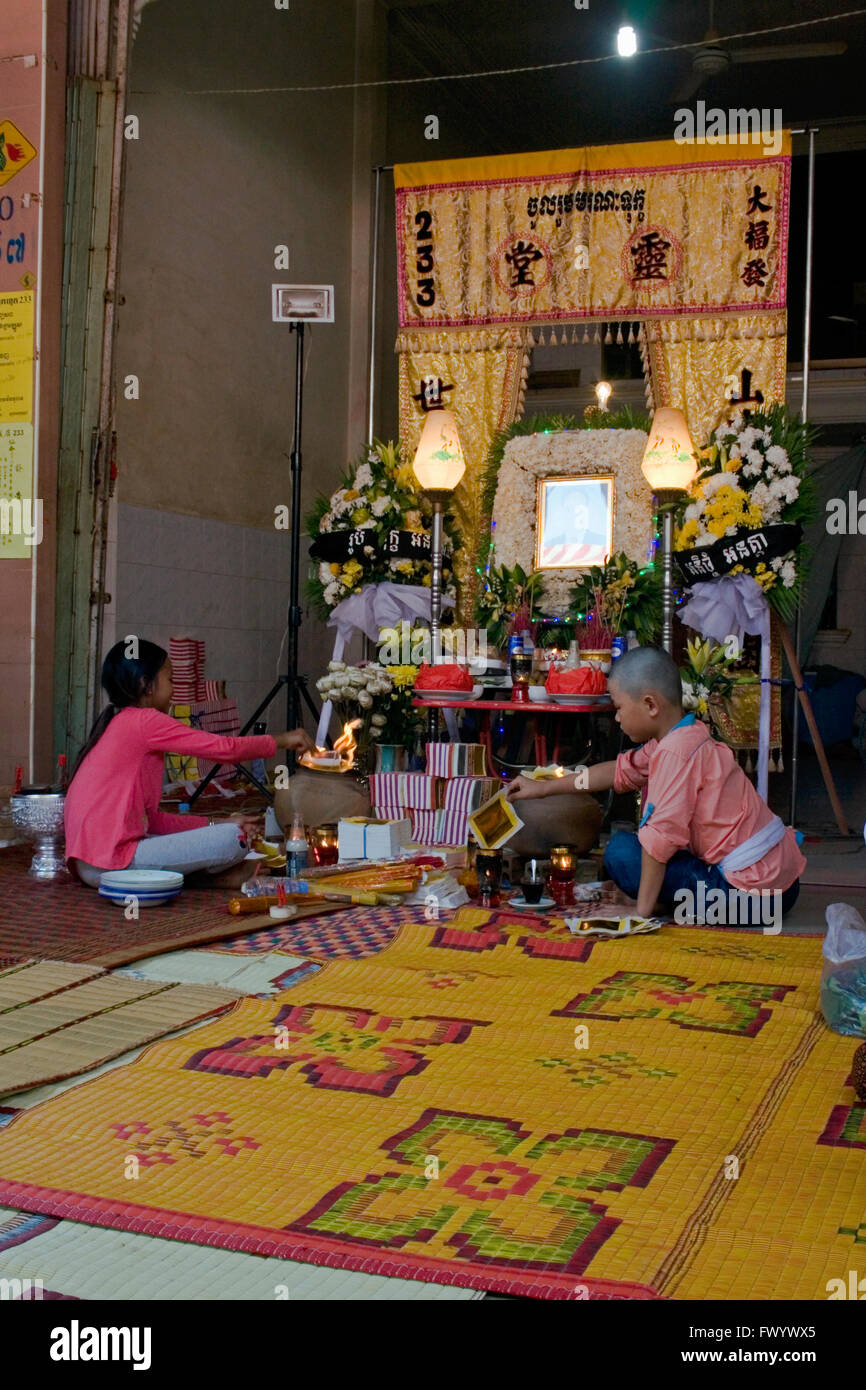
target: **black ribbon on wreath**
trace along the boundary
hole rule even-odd
[[[357,529],[352,531],[324,532],[319,534],[311,545],[310,554],[313,559],[329,563],[343,563],[354,558],[385,558],[424,560],[431,557],[431,539],[429,533],[395,529],[388,532],[384,539],[380,539],[373,530]]]
[[[726,536],[709,546],[692,548],[675,552],[673,557],[685,579],[691,582],[707,581],[722,578],[737,566],[742,566],[747,573],[754,573],[761,562],[768,566],[773,559],[783,557],[798,547],[802,538],[802,527],[796,523],[780,523],[758,528],[738,528],[733,536]]]

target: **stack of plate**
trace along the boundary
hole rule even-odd
[[[162,905],[177,896],[183,887],[185,877],[179,872],[160,870],[124,870],[104,872],[100,878],[99,894],[123,907],[134,897],[139,907],[148,907]]]

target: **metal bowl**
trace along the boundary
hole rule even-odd
[[[67,877],[69,872],[65,866],[64,823],[65,796],[61,793],[21,793],[11,798],[13,822],[16,828],[35,844],[35,852],[28,872],[30,876],[41,881],[50,881]]]

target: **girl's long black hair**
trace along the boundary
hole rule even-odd
[[[160,670],[168,658],[167,652],[156,644],[144,639],[135,639],[136,656],[127,655],[128,649],[133,645],[129,637],[115,644],[104,660],[101,677],[102,685],[109,698],[109,703],[94,723],[88,739],[80,752],[72,774],[73,779],[86,756],[101,738],[115,714],[123,708],[135,705],[141,697],[151,691]]]

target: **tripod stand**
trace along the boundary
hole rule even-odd
[[[295,409],[292,450],[290,457],[292,488],[290,557],[290,587],[287,632],[287,671],[282,674],[241,729],[241,735],[246,735],[285,686],[287,693],[286,729],[291,730],[297,726],[302,701],[307,707],[316,723],[319,715],[307,688],[307,678],[298,672],[298,649],[301,614],[299,594],[301,484],[302,463],[301,447],[304,321],[295,321],[289,326],[297,335],[295,374]],[[272,802],[273,798],[266,786],[245,766],[236,763],[238,773],[255,786]],[[201,782],[190,798],[190,806],[195,802],[212,780],[222,764],[216,764]],[[290,750],[287,755],[289,770],[293,769],[296,754]]]

